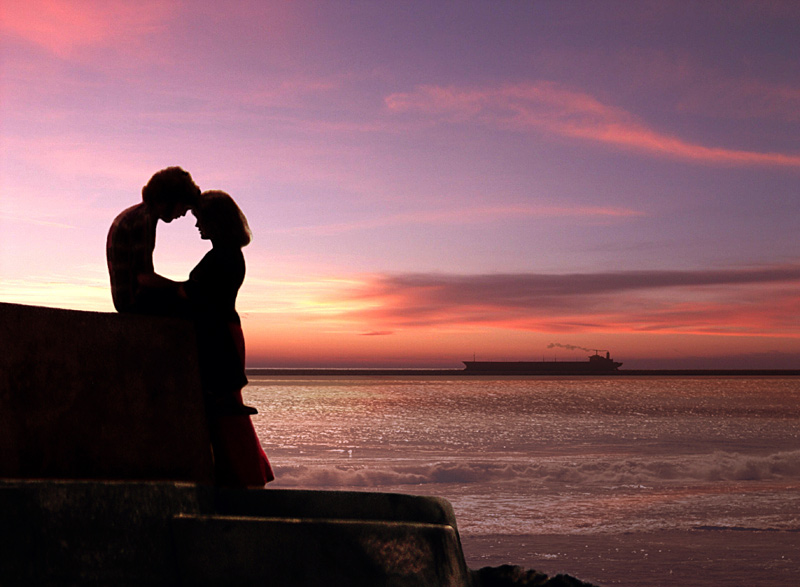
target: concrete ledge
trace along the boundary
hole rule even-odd
[[[244,491],[220,489],[216,493],[215,510],[219,515],[236,516],[305,518],[352,520],[385,520],[446,525],[457,528],[456,517],[451,505],[446,499],[429,496],[420,496],[396,493],[270,489],[269,491],[257,490]]]
[[[173,520],[181,577],[185,585],[318,585],[347,587],[392,585],[398,587],[418,587],[431,586],[462,587],[468,584],[469,577],[455,529],[447,525],[401,522],[203,516],[182,516]]]
[[[80,478],[185,480],[205,483],[213,480],[210,446],[199,381],[194,330],[190,322],[162,318],[65,310],[1,303],[0,308],[0,478]]]
[[[272,490],[223,490],[188,483],[44,480],[0,480],[0,585],[175,585],[268,584],[297,586],[312,585],[368,585],[468,587],[471,575],[465,563],[450,504],[439,498],[384,493]]]

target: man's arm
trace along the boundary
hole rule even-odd
[[[180,286],[180,282],[174,281],[159,275],[153,272],[154,273],[141,273],[137,275],[137,281],[140,287],[159,289],[170,288],[176,289]]]

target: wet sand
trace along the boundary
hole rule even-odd
[[[470,568],[511,564],[532,568],[549,575],[564,573],[601,586],[610,585],[633,587],[683,585],[695,587],[796,585],[800,574],[800,532],[782,531],[756,531],[744,529],[700,529],[691,531],[666,531],[617,535],[513,535],[461,536],[467,562]]]

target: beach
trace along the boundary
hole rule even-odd
[[[564,573],[598,585],[614,585],[622,587],[661,587],[665,585],[685,585],[695,587],[796,585],[800,564],[800,533],[781,531],[721,530],[697,530],[693,531],[666,531],[609,535],[463,535],[462,543],[468,565],[473,569],[510,563],[534,569],[549,575]]]

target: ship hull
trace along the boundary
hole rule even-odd
[[[594,375],[615,373],[622,364],[605,358],[598,360],[582,361],[542,361],[538,362],[528,361],[511,362],[497,361],[464,361],[465,367],[464,372],[472,374],[501,375]]]

